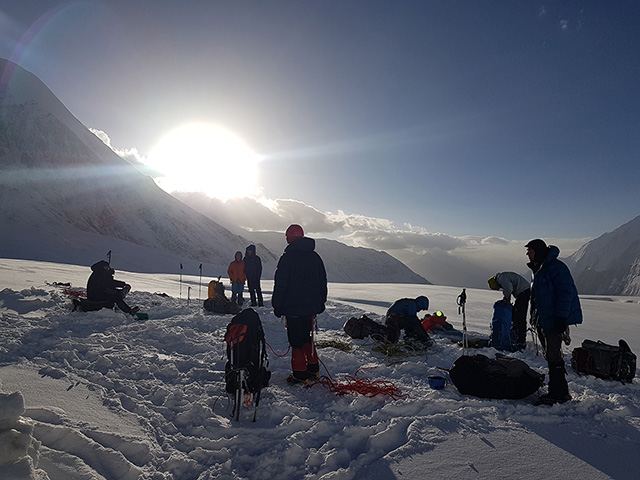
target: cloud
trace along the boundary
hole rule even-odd
[[[111,140],[107,133],[101,130],[89,127],[88,129],[109,147],[115,153],[122,158],[126,160],[133,165],[138,167],[144,165],[144,158],[135,147],[127,149],[119,149],[111,144]]]
[[[408,250],[417,255],[423,254],[432,249],[451,251],[469,244],[479,243],[481,239],[467,240],[439,233],[432,233],[423,228],[408,224],[399,229],[388,219],[367,216],[359,214],[348,214],[340,210],[336,213],[324,212],[301,201],[290,199],[242,198],[223,201],[211,198],[202,193],[174,192],[173,195],[193,208],[231,229],[237,226],[249,231],[283,231],[292,223],[301,224],[308,235],[337,239],[349,245],[387,251],[400,250]]]

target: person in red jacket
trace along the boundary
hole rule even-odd
[[[235,260],[231,262],[227,272],[232,285],[232,291],[231,302],[242,305],[244,301],[243,296],[244,286],[245,280],[246,282],[245,266],[243,259],[242,252],[238,251],[235,254]]]

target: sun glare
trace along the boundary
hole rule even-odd
[[[250,196],[257,192],[257,172],[259,156],[240,138],[226,129],[215,125],[198,123],[180,126],[162,137],[147,157],[146,164],[161,174],[157,181],[159,186],[169,192],[176,191],[203,192],[210,196],[224,200],[232,198]]]

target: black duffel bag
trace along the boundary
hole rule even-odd
[[[544,384],[545,375],[537,372],[532,369],[522,360],[498,354],[494,360],[480,354],[475,355],[458,357],[449,371],[451,381],[462,394],[476,396],[481,398],[500,399],[521,399],[533,394]]]
[[[630,348],[626,341],[619,339],[619,346],[609,345],[601,341],[584,340],[581,347],[577,347],[572,351],[571,366],[578,374],[588,374],[603,379],[619,380],[623,383],[630,383],[635,376],[636,370],[636,355],[632,353]]]

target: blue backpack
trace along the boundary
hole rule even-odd
[[[515,331],[512,330],[512,306],[507,300],[501,300],[494,303],[493,310],[493,316],[491,322],[491,327],[490,346],[498,350],[513,352],[518,350],[517,345]]]

